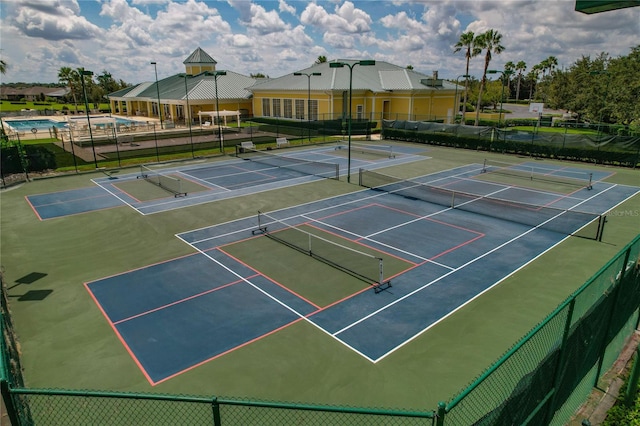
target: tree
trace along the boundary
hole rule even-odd
[[[473,31],[467,31],[469,32],[462,33],[458,42],[454,47],[454,54],[465,48],[465,56],[466,60],[465,75],[469,75],[469,64],[471,58],[480,54],[482,50],[475,44],[475,37]],[[465,77],[465,86],[463,102],[462,118],[463,122],[466,111],[466,107],[469,87],[469,79]]]
[[[485,56],[485,61],[482,79],[481,80],[476,111],[475,127],[479,125],[479,116],[481,108],[482,95],[486,81],[486,76],[489,65],[492,58],[492,54],[501,54],[505,47],[500,44],[502,36],[497,30],[490,29],[476,38],[476,45],[486,51]]]
[[[315,62],[315,64],[327,63],[327,57],[323,55],[320,55]]]
[[[0,74],[6,74],[6,70],[7,66],[6,62],[4,60],[0,60]]]
[[[532,67],[532,68],[529,74],[528,78],[531,82],[529,99],[533,100],[533,99],[537,97],[538,96],[534,93],[534,89],[537,93],[537,83],[539,76],[539,75],[542,70],[542,66],[541,64],[537,64]]]
[[[262,73],[253,73],[249,75],[251,76],[249,77],[257,79],[260,78],[268,78]]]
[[[524,61],[520,61],[516,64],[515,69],[518,73],[517,87],[516,92],[516,101],[520,100],[519,99],[521,80],[523,73],[526,69],[526,64]]]
[[[512,61],[508,61],[504,66],[504,71],[502,75],[503,82],[506,86],[507,92],[508,93],[506,99],[509,99],[510,89],[510,75],[514,73],[515,65]]]
[[[406,69],[411,70],[415,69],[414,68],[412,65],[408,65],[407,64]]]
[[[76,115],[78,112],[77,100],[76,93],[78,88],[79,76],[76,70],[69,67],[61,67],[58,73],[58,77],[59,81],[69,87],[72,97],[75,109]]]

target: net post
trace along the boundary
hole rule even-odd
[[[455,209],[455,191],[452,191],[451,196],[452,194],[451,201],[451,206],[449,206],[453,209]]]
[[[251,231],[252,235],[256,235],[258,233],[266,234],[267,232],[267,227],[265,224],[263,227],[262,223],[262,219],[261,218],[262,214],[259,210],[257,215],[258,223],[258,228]]]
[[[592,190],[593,186],[592,185],[593,173],[591,172],[589,172],[589,176],[587,189],[590,190]]]
[[[598,223],[598,227],[597,232],[596,239],[598,242],[602,242],[603,233],[605,225],[606,221],[607,223],[606,214],[605,216],[604,214],[599,216]]]
[[[359,168],[358,179],[358,184],[359,186],[363,186],[362,181],[363,183],[363,169],[361,168]]]
[[[483,163],[483,167],[481,173],[486,173],[487,171],[487,159],[485,158]]]

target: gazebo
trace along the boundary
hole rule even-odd
[[[223,110],[219,111],[202,111],[198,112],[199,120],[201,127],[203,125],[202,121],[203,117],[210,117],[210,123],[216,124],[215,121],[216,118],[219,117],[224,120],[224,126],[227,126],[227,117],[235,116],[237,121],[238,127],[240,127],[240,111],[234,111]]]

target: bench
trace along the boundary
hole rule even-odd
[[[282,147],[286,145],[289,145],[289,142],[286,138],[282,137],[281,137],[276,139],[276,148],[278,148]]]
[[[117,138],[118,143],[123,144],[127,143],[132,144],[134,140],[134,136],[132,135],[118,135]]]
[[[241,142],[241,148],[244,149],[250,149],[252,150],[256,148],[254,143],[250,141],[244,141],[246,142]]]

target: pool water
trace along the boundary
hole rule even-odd
[[[64,121],[59,121],[47,119],[24,119],[22,120],[5,120],[5,124],[11,127],[14,131],[25,132],[30,131],[35,128],[39,131],[46,131],[53,127],[60,129],[68,128],[68,123]],[[116,117],[116,123],[129,125],[135,122],[133,121]]]

